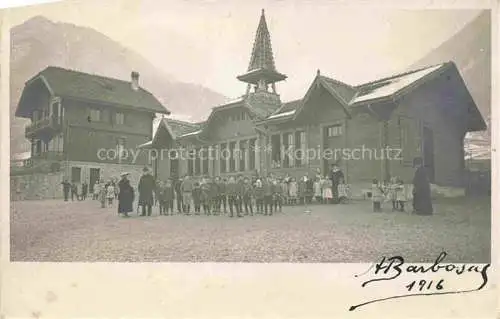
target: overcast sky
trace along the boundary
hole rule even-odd
[[[334,5],[332,1],[244,1],[132,0],[86,0],[82,1],[67,1],[11,10],[10,22],[15,25],[36,15],[43,15],[52,20],[72,23],[93,28],[141,54],[157,66],[180,80],[203,85],[230,97],[240,96],[245,90],[245,85],[237,81],[234,77],[246,71],[261,9],[265,9],[278,71],[289,75],[287,81],[278,85],[278,89],[285,101],[303,96],[319,68],[323,74],[351,84],[356,84],[401,71],[453,35],[481,12],[476,10],[397,10],[387,7],[359,7]]]

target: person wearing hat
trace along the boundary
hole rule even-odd
[[[414,175],[413,182],[413,209],[415,214],[422,215],[433,215],[433,208],[432,204],[431,195],[430,183],[424,166],[423,165],[423,159],[419,157],[414,159],[413,164],[416,170]]]
[[[152,212],[153,198],[153,194],[156,188],[156,183],[153,176],[150,173],[149,169],[146,166],[143,170],[143,174],[140,179],[138,186],[139,196],[139,204],[142,208],[142,212],[141,216],[151,216]]]
[[[128,178],[129,173],[125,172],[120,175],[122,179],[118,183],[118,190],[119,188],[118,197],[118,214],[122,214],[125,217],[129,217],[128,213],[133,212],[134,191],[132,187]]]
[[[331,165],[332,169],[329,176],[331,181],[332,193],[332,202],[335,204],[339,203],[338,188],[338,187],[340,180],[345,180],[343,172],[339,169],[339,167],[337,163]]]
[[[60,184],[63,186],[63,191],[64,201],[68,201],[69,195],[71,188],[71,183],[69,183],[67,179],[63,179],[65,180]]]
[[[186,175],[180,186],[182,194],[183,213],[187,215],[191,214],[190,213],[191,205],[193,200],[192,195],[192,194],[194,187],[194,182],[195,181],[191,180],[190,176]]]

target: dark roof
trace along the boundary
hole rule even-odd
[[[257,116],[259,118],[263,119],[272,114],[281,106],[272,104],[264,103],[260,103],[257,101],[248,101],[247,99],[246,103],[249,109],[254,112]]]
[[[273,116],[285,113],[294,111],[296,110],[302,105],[303,101],[302,99],[297,99],[299,100],[295,100],[283,103],[277,110],[270,115],[271,116]],[[293,113],[289,114],[292,115],[293,115]]]
[[[49,66],[27,82],[25,89],[34,81],[42,77],[46,82],[53,94],[62,97],[71,98],[116,105],[133,107],[139,109],[160,113],[170,113],[151,93],[142,88],[135,90],[131,87],[131,82],[101,76],[52,66]]]
[[[276,114],[283,113],[295,110],[301,105],[303,101],[302,99],[298,99],[298,100],[291,101],[283,103],[281,107],[273,114]]]
[[[349,85],[334,79],[328,77],[322,76],[320,76],[324,83],[325,84],[329,86],[331,90],[335,91],[345,104],[348,104],[354,96],[356,94],[357,90],[353,87]]]
[[[201,129],[204,124],[204,122],[198,123],[192,123],[184,121],[173,119],[163,119],[164,123],[171,129],[173,134],[177,137],[182,136],[180,135],[191,133]]]

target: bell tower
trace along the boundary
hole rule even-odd
[[[263,9],[258,26],[254,42],[249,65],[246,73],[237,77],[238,80],[247,83],[247,87],[246,96],[251,99],[266,100],[267,103],[274,102],[280,104],[280,100],[276,90],[276,83],[285,80],[287,76],[278,72],[275,65],[270,36],[266,21],[264,10]]]

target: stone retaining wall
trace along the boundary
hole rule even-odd
[[[61,182],[63,181],[64,175],[61,171],[56,173],[39,173],[27,175],[10,176],[10,196],[12,201],[23,200],[57,199],[63,198],[62,187]]]

